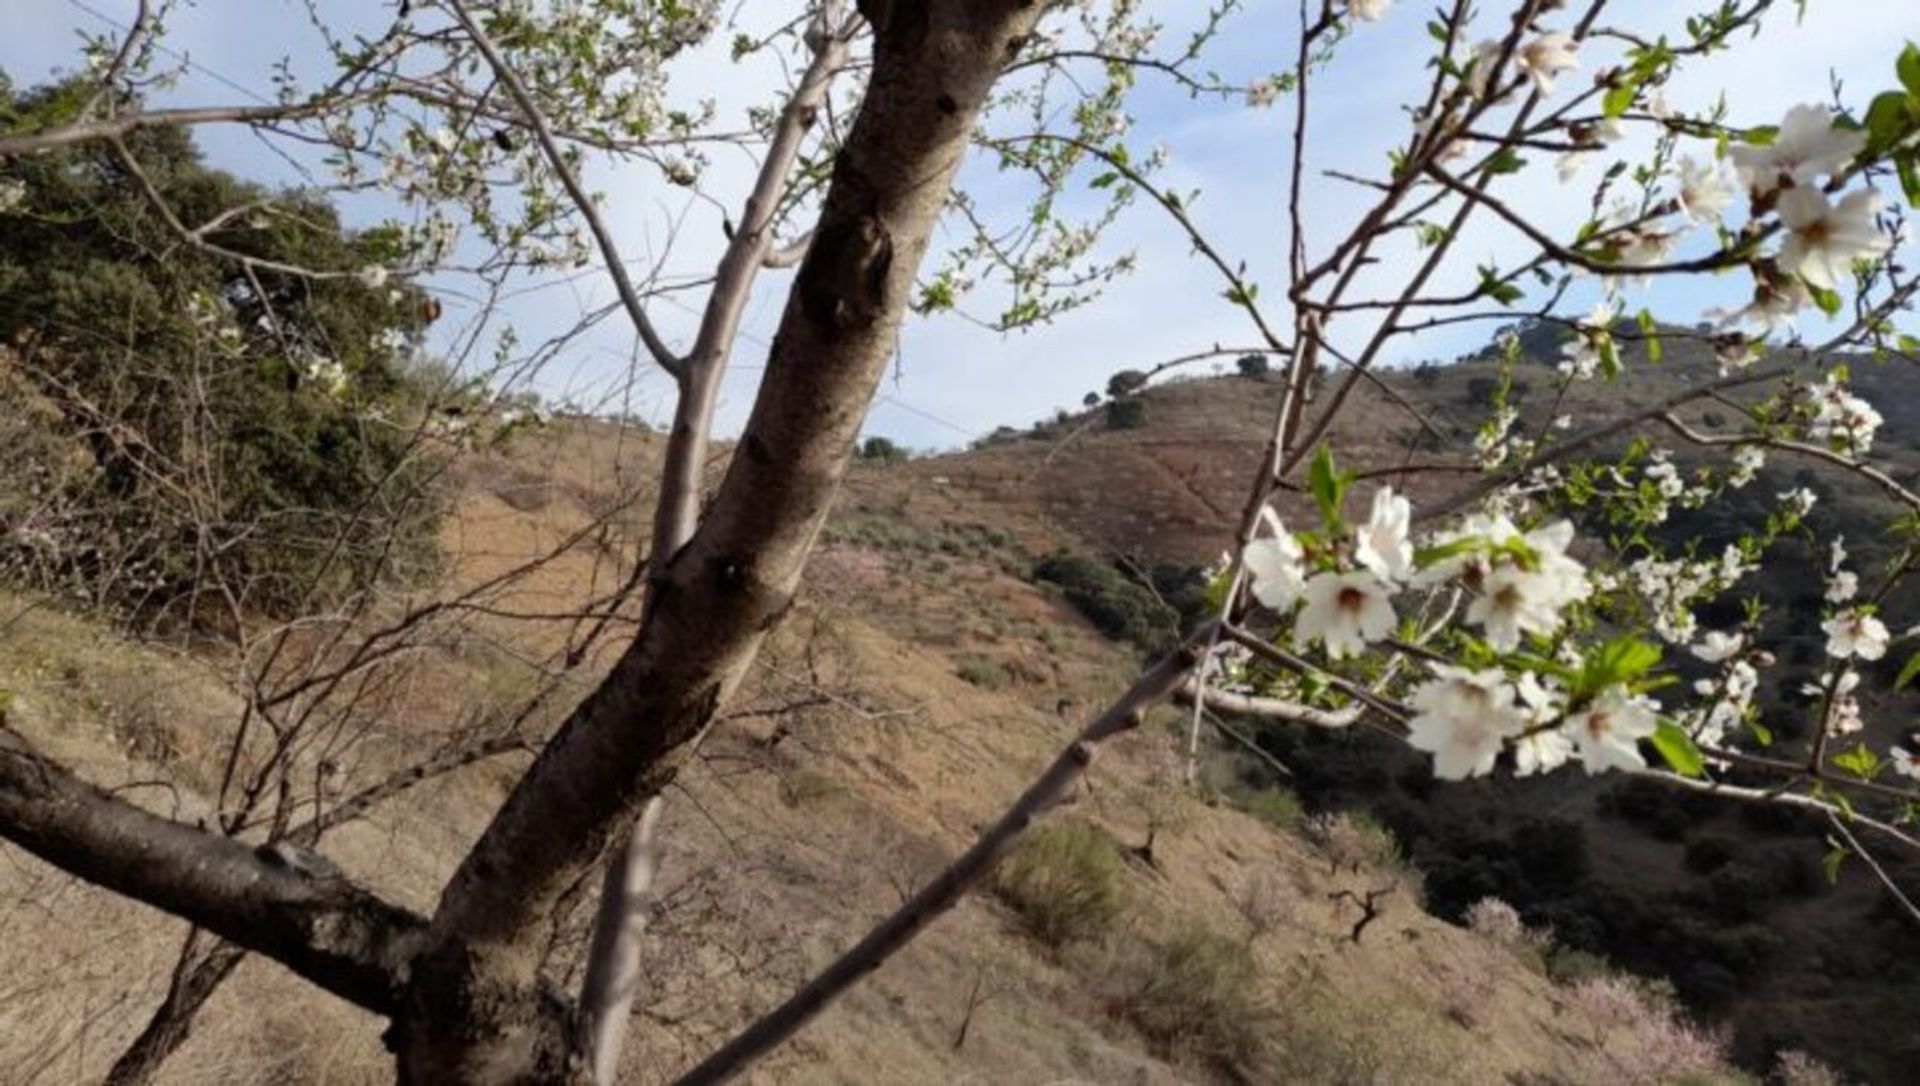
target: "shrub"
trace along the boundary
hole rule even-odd
[[[1545,960],[1546,971],[1549,978],[1559,984],[1572,986],[1590,980],[1613,977],[1618,971],[1604,956],[1574,947],[1556,945],[1548,951]]]
[[[997,895],[1013,908],[1032,937],[1056,949],[1076,940],[1103,936],[1120,912],[1124,902],[1120,857],[1109,837],[1095,826],[1079,820],[1062,820],[1035,827],[998,866],[992,884]]]
[[[1404,853],[1391,831],[1363,812],[1325,812],[1309,817],[1304,824],[1305,835],[1328,859],[1333,868],[1397,870],[1412,872]]]
[[[1512,906],[1496,897],[1486,897],[1477,901],[1467,909],[1465,917],[1468,929],[1477,936],[1502,947],[1511,947],[1521,944],[1530,934],[1518,913]]]
[[[1779,1053],[1776,1058],[1774,1076],[1781,1086],[1848,1086],[1844,1076],[1807,1053],[1796,1050],[1787,1050]]]
[[[206,240],[262,260],[249,272],[236,262],[182,243],[108,145],[94,141],[0,162],[0,179],[24,184],[24,205],[0,219],[0,342],[19,346],[18,379],[0,389],[0,414],[21,415],[29,398],[50,406],[46,426],[79,463],[42,464],[41,477],[10,454],[0,468],[0,488],[57,482],[57,492],[39,492],[41,520],[25,529],[11,513],[0,524],[16,565],[34,580],[148,614],[185,608],[210,590],[235,592],[244,608],[280,613],[367,587],[399,567],[430,567],[439,507],[439,459],[422,454],[411,424],[426,417],[448,374],[425,373],[410,357],[428,318],[421,293],[402,283],[376,285],[353,275],[317,279],[273,268],[275,263],[335,272],[406,261],[408,245],[397,227],[349,232],[323,197],[297,192],[272,193],[203,164],[185,129],[154,127],[129,133],[123,142],[182,222],[207,223],[233,208],[270,201],[274,212],[226,217]],[[13,95],[0,85],[0,116],[30,115],[69,92],[65,86]],[[30,448],[8,438],[8,453]]]
[[[1669,994],[1654,986],[1621,976],[1583,980],[1566,993],[1567,1004],[1602,1031],[1600,1042],[1584,1050],[1584,1062],[1590,1065],[1580,1077],[1649,1086],[1700,1079],[1718,1080],[1730,1073],[1722,1037],[1693,1024],[1678,1013]]]
[[[974,686],[989,690],[998,690],[1008,685],[1013,680],[1009,669],[995,661],[980,657],[973,657],[961,662],[956,669],[956,675],[964,681]]]
[[[1106,636],[1133,644],[1150,652],[1161,650],[1179,635],[1179,616],[1148,588],[1132,580],[1110,564],[1082,554],[1059,550],[1042,558],[1034,567],[1034,580],[1058,586],[1074,606]]]
[[[1264,378],[1270,371],[1270,364],[1267,356],[1260,354],[1247,354],[1239,357],[1236,361],[1236,369],[1240,376],[1255,379]]]
[[[1132,398],[1109,400],[1105,409],[1106,426],[1111,430],[1130,430],[1145,427],[1147,420],[1147,410],[1144,401]]]
[[[1201,927],[1187,927],[1177,933],[1136,946],[1123,963],[1110,1004],[1111,1012],[1127,1021],[1160,1050],[1209,1064],[1245,1081],[1265,1081],[1270,1040],[1277,1018],[1271,999],[1264,993],[1258,965],[1242,943]]]
[[[1306,821],[1306,814],[1297,796],[1289,789],[1274,787],[1249,792],[1238,800],[1237,805],[1248,814],[1279,829],[1291,832],[1300,830]]]
[[[842,784],[829,775],[818,770],[804,768],[787,775],[782,781],[782,797],[789,807],[799,807],[823,801],[842,794],[845,790]]]
[[[1333,1083],[1344,1084],[1462,1082],[1464,1033],[1428,1012],[1413,999],[1357,998],[1327,985],[1315,985],[1284,1000],[1273,1029],[1267,1074],[1259,1081],[1281,1083]]]
[[[1107,387],[1107,393],[1110,398],[1119,399],[1145,386],[1148,379],[1146,372],[1135,369],[1128,369],[1117,372],[1110,377]]]
[[[859,458],[866,461],[882,463],[894,463],[908,459],[908,451],[885,436],[869,436],[860,446],[858,453]]]

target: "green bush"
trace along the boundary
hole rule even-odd
[[[868,437],[858,448],[858,458],[870,462],[891,463],[903,461],[909,458],[908,451],[888,438],[876,435]]]
[[[1009,685],[1013,677],[1008,668],[995,661],[980,657],[973,657],[961,662],[956,669],[956,675],[964,681],[974,686],[989,690],[997,690]]]
[[[1097,938],[1105,934],[1122,909],[1125,899],[1120,881],[1121,859],[1110,838],[1098,828],[1079,820],[1063,820],[1044,824],[1030,830],[996,869],[992,888],[1015,911],[1030,934],[1045,945],[1058,948],[1076,940]]]
[[[1304,808],[1295,794],[1287,789],[1275,787],[1251,791],[1238,800],[1237,806],[1250,815],[1279,829],[1291,832],[1301,829],[1306,819]]]
[[[104,601],[155,612],[206,592],[213,578],[247,610],[283,611],[368,585],[397,567],[430,565],[439,507],[439,461],[423,452],[410,423],[424,417],[431,379],[409,360],[427,317],[420,291],[353,273],[403,263],[409,255],[399,228],[350,232],[326,200],[300,192],[271,192],[205,166],[184,130],[160,127],[131,132],[123,139],[131,158],[181,223],[209,226],[204,241],[258,260],[250,269],[238,260],[185,243],[150,200],[139,178],[106,143],[96,141],[0,161],[0,182],[22,187],[22,203],[0,218],[0,342],[14,346],[13,378],[0,382],[0,412],[37,417],[78,463],[51,465],[10,440],[0,461],[0,488],[37,486],[36,521],[22,525],[14,504],[0,499],[14,572]],[[0,131],[58,110],[71,86],[17,94],[0,81]],[[334,273],[315,278],[282,267]]]
[[[1180,618],[1154,591],[1130,578],[1110,564],[1080,553],[1057,551],[1042,558],[1034,568],[1034,580],[1059,587],[1074,606],[1105,635],[1113,639],[1128,642],[1152,653],[1163,649],[1179,636]]]
[[[1145,427],[1147,420],[1147,410],[1145,402],[1133,397],[1109,400],[1105,409],[1106,426],[1111,430],[1130,430]]]
[[[1242,1081],[1265,1081],[1271,1038],[1278,1017],[1265,991],[1256,959],[1248,953],[1245,943],[1201,927],[1189,927],[1136,948],[1123,962],[1109,1009],[1126,1021],[1163,1052],[1204,1062]]]

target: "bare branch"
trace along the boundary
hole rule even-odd
[[[1199,659],[1201,647],[1214,630],[1211,625],[1143,674],[1126,693],[1078,735],[1035,781],[967,851],[809,983],[680,1078],[679,1086],[701,1086],[726,1080],[797,1032],[855,983],[878,968],[953,905],[996,864],[1036,820],[1070,794],[1106,741],[1137,726],[1143,713],[1188,678]]]
[[[518,105],[542,150],[544,156],[594,236],[608,274],[633,325],[655,362],[676,378],[684,375],[686,361],[675,354],[654,329],[618,248],[591,194],[585,191],[559,145],[551,127],[516,71],[507,63],[486,31],[473,19],[463,0],[447,0],[447,7]]]
[[[227,837],[159,817],[83,781],[40,754],[19,734],[0,726],[0,835],[61,869],[103,887],[188,920],[236,944],[272,958],[331,993],[381,1014],[397,1011],[407,980],[407,961],[426,929],[424,920],[338,877],[317,876],[274,861],[269,854]]]

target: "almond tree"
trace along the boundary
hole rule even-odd
[[[659,799],[788,607],[906,312],[966,305],[983,282],[1005,278],[1004,328],[1048,319],[1091,300],[1126,261],[1094,258],[1098,232],[1138,199],[1182,231],[1263,354],[1284,359],[1270,440],[1216,583],[1217,614],[1098,715],[969,850],[820,975],[683,1076],[689,1082],[721,1081],[776,1046],[955,903],[1034,821],[1073,790],[1102,744],[1181,692],[1200,722],[1210,706],[1312,728],[1380,724],[1432,756],[1437,777],[1546,773],[1577,759],[1585,773],[1628,772],[1745,802],[1791,805],[1831,818],[1842,854],[1867,854],[1866,839],[1911,849],[1913,756],[1860,743],[1862,661],[1886,656],[1894,631],[1882,616],[1914,561],[1920,500],[1872,456],[1879,417],[1829,359],[1843,349],[1916,361],[1896,327],[1917,286],[1897,259],[1895,197],[1920,198],[1920,50],[1900,54],[1888,89],[1867,102],[1810,103],[1774,124],[1710,102],[1666,102],[1673,73],[1728,49],[1775,10],[1771,0],[1709,4],[1667,37],[1609,22],[1609,0],[1441,5],[1430,28],[1429,80],[1375,176],[1338,176],[1368,198],[1351,223],[1314,214],[1309,119],[1329,59],[1365,44],[1370,22],[1416,15],[1385,0],[1302,3],[1289,67],[1238,89],[1196,65],[1230,4],[1184,49],[1161,55],[1135,4],[885,3],[810,6],[784,32],[806,64],[757,137],[760,173],[737,215],[689,349],[662,337],[582,170],[587,150],[653,162],[671,183],[696,183],[697,118],[659,115],[656,68],[713,28],[711,7],[590,1],[551,4],[409,4],[382,37],[338,37],[334,79],[276,104],[146,111],[120,108],[159,21],[143,4],[133,34],[100,50],[100,93],[36,127],[0,136],[0,157],[167,124],[243,123],[328,141],[349,173],[373,150],[389,159],[384,182],[436,207],[454,206],[492,245],[539,263],[597,258],[641,350],[678,385],[638,629],[600,686],[570,711],[446,885],[431,917],[400,910],[371,889],[273,864],[241,841],[161,818],[98,790],[0,730],[0,835],[69,872],[177,915],[390,1019],[404,1082],[611,1080],[632,995],[638,903],[649,886]],[[1900,507],[1901,554],[1865,598],[1842,545],[1828,540],[1827,674],[1817,687],[1814,738],[1791,756],[1755,747],[1762,598],[1744,628],[1701,631],[1694,608],[1745,580],[1782,541],[1807,532],[1811,495],[1793,491],[1716,554],[1665,543],[1655,529],[1673,513],[1753,484],[1767,455],[1799,458],[1871,484]],[[1525,317],[1567,330],[1557,392],[1618,378],[1665,342],[1702,340],[1724,360],[1723,375],[1605,420],[1521,433],[1511,393],[1517,338],[1471,451],[1355,472],[1336,450],[1337,423],[1363,383],[1392,398],[1379,373],[1389,345],[1443,324]],[[1188,197],[1156,182],[1157,157],[1127,151],[1124,92],[1139,74],[1289,112],[1290,160],[1274,191],[1288,219],[1282,289],[1265,295],[1232,246],[1197,227]],[[749,421],[709,502],[703,477],[718,382],[758,270],[799,261]],[[1717,273],[1749,277],[1754,301],[1696,332],[1616,318],[1644,282]],[[576,1000],[545,979],[538,938],[572,885],[606,865],[585,985]],[[974,145],[1037,184],[1033,227],[1002,227],[951,185]],[[1575,223],[1530,215],[1505,190],[1555,159],[1563,177],[1580,178],[1583,156],[1621,160],[1584,193]],[[1114,198],[1089,220],[1061,223],[1060,193],[1079,180]],[[1506,266],[1473,265],[1461,241],[1484,226],[1505,236]],[[967,237],[925,275],[920,268],[943,210]],[[1711,401],[1745,420],[1734,434],[1705,433],[1687,413]],[[503,207],[476,178],[517,167],[518,200]],[[863,74],[854,122],[840,132],[833,89]],[[1601,302],[1586,318],[1562,316],[1564,298],[1597,283]],[[1681,650],[1711,667],[1691,687],[1668,682]],[[1791,331],[1802,311],[1827,313],[1824,339]],[[1446,484],[1416,509],[1405,494],[1424,475]],[[1310,496],[1310,512],[1274,507],[1282,487]],[[1092,90],[1062,74],[1078,63],[1108,80]],[[1083,41],[1045,37],[1043,18],[1074,28]],[[1896,879],[1877,860],[1871,869],[1911,912]],[[1064,130],[1049,102],[1078,95]],[[1654,435],[1698,452],[1684,463]]]

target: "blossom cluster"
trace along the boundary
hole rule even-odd
[[[1508,659],[1531,644],[1547,644],[1563,630],[1570,608],[1587,600],[1595,587],[1586,566],[1569,552],[1575,529],[1565,519],[1523,528],[1501,512],[1474,514],[1415,548],[1410,503],[1388,486],[1374,492],[1366,521],[1349,529],[1332,513],[1327,533],[1292,533],[1271,509],[1262,510],[1263,534],[1246,545],[1242,555],[1252,594],[1263,607],[1291,621],[1293,645],[1302,652],[1318,646],[1332,662],[1363,653],[1368,646],[1396,640],[1395,596],[1406,591],[1463,593],[1468,599],[1462,616],[1485,650]],[[1574,659],[1509,670],[1503,666],[1468,667],[1433,659],[1406,700],[1409,745],[1433,755],[1436,776],[1453,780],[1489,773],[1506,750],[1520,775],[1549,771],[1576,757],[1589,773],[1646,767],[1638,742],[1655,734],[1661,707],[1621,675],[1587,690],[1575,672]]]

